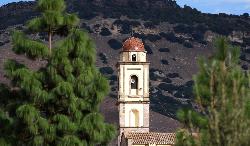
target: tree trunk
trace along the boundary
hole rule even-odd
[[[50,30],[49,35],[49,53],[51,56],[52,50],[52,32]]]

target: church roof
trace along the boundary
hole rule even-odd
[[[128,134],[126,138],[128,139],[132,139],[134,145],[135,144],[160,144],[173,145],[175,143],[175,139],[176,137],[175,133],[164,133],[148,132],[144,133],[138,132],[132,132]]]
[[[133,37],[131,37],[126,40],[125,41],[123,44],[123,51],[136,51],[141,52],[145,51],[144,46],[144,45],[141,39]]]

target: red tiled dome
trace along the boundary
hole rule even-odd
[[[139,51],[137,52],[145,51],[143,43],[139,38],[131,37],[127,39],[123,44],[123,51]]]

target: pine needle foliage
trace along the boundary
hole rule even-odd
[[[7,146],[25,145],[26,146],[86,146],[107,145],[110,140],[115,136],[116,132],[115,128],[111,125],[104,122],[104,118],[99,112],[99,108],[100,104],[109,91],[109,85],[107,80],[99,71],[95,66],[95,57],[96,53],[94,44],[86,32],[78,29],[69,23],[77,19],[74,15],[64,13],[65,5],[63,0],[38,0],[38,8],[42,13],[41,18],[35,18],[28,23],[28,27],[32,28],[35,32],[47,32],[51,30],[55,31],[60,26],[67,26],[68,30],[67,36],[63,37],[60,41],[56,42],[50,55],[49,48],[42,41],[29,39],[23,32],[14,32],[12,37],[13,47],[13,51],[19,54],[24,54],[28,57],[34,59],[39,59],[43,58],[47,61],[47,65],[36,71],[30,69],[23,64],[21,64],[14,60],[8,60],[4,65],[5,74],[11,81],[11,85],[0,84],[0,145]]]
[[[77,25],[79,21],[78,17],[74,14],[70,14],[65,12],[65,10],[66,6],[64,0],[39,0],[37,6],[37,10],[41,12],[41,16],[28,21],[27,25],[28,27],[31,31],[40,32],[47,32],[49,41],[49,52],[51,55],[52,43],[52,38],[54,34],[56,34],[67,35],[67,34],[71,28]]]
[[[250,120],[250,91],[249,84],[250,82],[249,73],[242,70],[239,65],[239,59],[240,49],[236,47],[231,46],[226,38],[223,37],[216,39],[215,44],[217,51],[214,56],[207,60],[203,59],[199,60],[200,69],[197,75],[194,76],[195,85],[194,88],[194,92],[196,96],[196,102],[199,106],[200,111],[188,110],[188,109],[179,111],[178,116],[180,120],[185,124],[185,128],[178,131],[176,143],[177,146],[250,146],[250,126],[249,128]]]

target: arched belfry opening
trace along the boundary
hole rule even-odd
[[[130,127],[139,127],[139,111],[135,109],[134,109],[130,111],[130,119],[129,117],[130,121]]]
[[[131,89],[138,89],[138,77],[136,75],[132,75],[131,78]]]
[[[138,89],[138,77],[136,75],[132,75],[130,81],[130,88],[131,92],[130,90],[131,95],[137,95]]]

